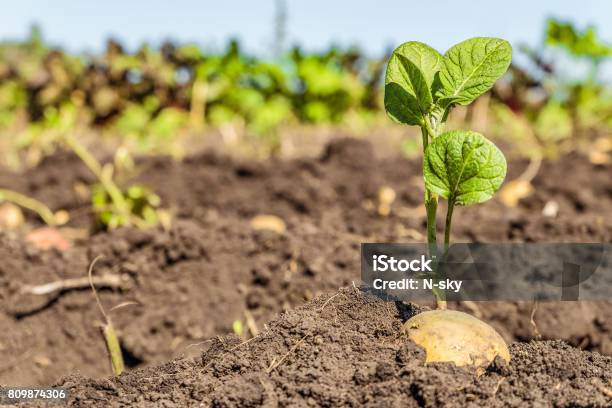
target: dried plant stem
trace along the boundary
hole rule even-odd
[[[55,214],[43,203],[30,197],[24,195],[8,189],[0,189],[0,201],[5,200],[34,212],[39,215],[42,220],[49,226],[53,226],[57,225]]]
[[[115,376],[119,376],[124,370],[124,363],[121,349],[117,334],[116,333],[111,321],[107,320],[106,324],[104,325],[102,329],[110,359],[113,373]]]
[[[21,293],[25,294],[40,295],[44,295],[60,291],[85,288],[93,283],[95,286],[102,287],[118,288],[122,286],[123,280],[121,275],[106,274],[98,277],[94,277],[90,280],[89,278],[75,278],[60,280],[39,285],[29,285],[25,286],[21,289]]]
[[[253,316],[250,312],[249,310],[245,310],[244,312],[246,324],[248,329],[252,336],[252,337],[256,337],[259,333],[259,330]]]
[[[538,301],[535,301],[533,305],[530,317],[530,324],[532,325],[536,339],[541,339],[541,334],[538,329],[537,325],[535,321],[535,314],[538,308]]]
[[[542,160],[542,156],[540,153],[536,153],[530,160],[529,164],[524,171],[518,178],[520,180],[531,182],[535,177],[538,173],[541,166]]]
[[[124,364],[120,344],[114,327],[101,302],[94,284],[93,275],[93,269],[95,264],[101,257],[100,255],[94,259],[90,265],[88,273],[89,282],[93,293],[100,311],[106,322],[102,325],[102,331],[110,359],[112,371],[115,376],[119,376],[124,370]]]
[[[267,371],[268,375],[270,373],[280,366],[288,356],[296,350],[305,340],[308,336],[309,335],[305,335],[302,339],[297,342],[290,350],[277,361],[275,357],[269,367],[268,367]]]

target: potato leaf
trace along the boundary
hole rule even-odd
[[[423,116],[415,96],[409,93],[402,87],[398,84],[393,82],[385,85],[385,91],[384,102],[387,113],[392,119],[400,123],[411,125],[421,125],[423,122]]]
[[[476,37],[462,42],[454,46],[445,53],[439,74],[440,88],[437,92],[438,103],[443,107],[451,105],[467,105],[491,88],[496,81],[505,73],[509,66],[512,56],[512,49],[510,44],[503,39]]]
[[[430,112],[433,108],[433,99],[431,88],[436,74],[440,68],[442,57],[436,50],[420,42],[408,42],[398,47],[393,53],[388,64],[385,81],[385,107],[390,117],[398,122],[413,125],[419,125],[423,123],[424,114]]]
[[[502,184],[506,174],[506,161],[501,151],[491,142],[479,133],[468,131],[451,131],[443,134],[433,140],[426,149],[423,172],[426,186],[430,191],[447,199],[454,205],[468,205],[483,202],[489,200]]]

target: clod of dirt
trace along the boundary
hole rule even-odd
[[[30,244],[39,249],[44,250],[55,248],[61,251],[67,251],[71,246],[70,242],[66,240],[59,230],[52,228],[44,227],[33,230],[27,234],[26,239]]]
[[[510,354],[504,339],[492,327],[469,314],[452,310],[433,310],[421,313],[408,320],[402,327],[402,332],[418,345],[426,349],[426,363],[441,362],[452,362],[458,366],[466,366],[481,367],[488,366],[498,356],[510,362]]]

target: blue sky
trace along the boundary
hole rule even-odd
[[[612,1],[604,0],[465,0],[461,1],[435,0],[420,1],[404,0],[288,0],[288,38],[290,43],[299,43],[310,49],[320,49],[333,42],[342,45],[359,45],[373,56],[381,54],[387,46],[396,45],[407,40],[423,40],[442,51],[454,43],[471,36],[494,36],[506,38],[516,45],[523,42],[535,45],[541,41],[544,19],[549,16],[570,19],[580,25],[595,24],[603,38],[612,41]],[[45,38],[72,51],[99,50],[107,37],[112,36],[124,40],[131,49],[146,41],[156,44],[167,38],[198,43],[206,47],[221,48],[230,36],[238,37],[249,51],[260,54],[269,53],[273,37],[274,0],[224,0],[206,1],[184,0],[150,0],[146,1],[114,0],[95,1],[87,0],[21,0],[4,4],[0,18],[0,39],[24,38],[31,23],[37,23],[42,27]]]

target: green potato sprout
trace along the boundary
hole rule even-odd
[[[467,206],[489,200],[500,187],[506,175],[506,161],[502,152],[481,134],[466,130],[444,131],[444,125],[451,110],[458,105],[465,106],[490,89],[509,67],[512,56],[512,48],[508,42],[502,39],[478,37],[466,40],[454,46],[443,55],[426,44],[414,41],[405,43],[396,48],[390,58],[386,71],[384,104],[388,115],[396,122],[421,127],[423,150],[423,172],[425,188],[424,200],[427,217],[427,238],[430,251],[437,251],[436,219],[439,199],[448,200],[444,237],[444,251],[448,250],[454,206]],[[509,361],[507,346],[493,328],[471,316],[461,312],[447,311],[444,291],[435,290],[434,294],[439,310],[419,314],[406,322],[403,331],[414,341],[426,349],[428,361],[452,361],[459,365],[482,365],[498,355]]]

